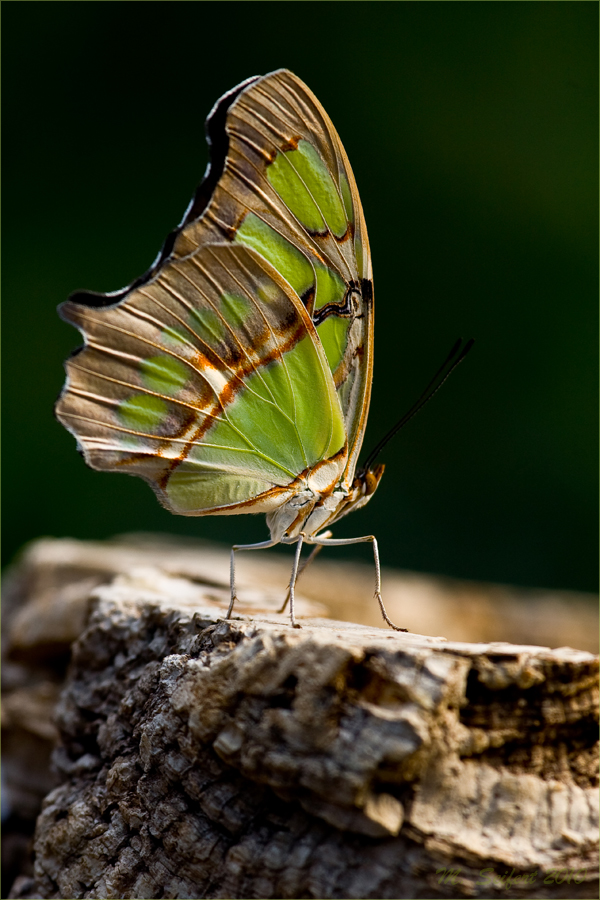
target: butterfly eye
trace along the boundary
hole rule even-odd
[[[372,472],[367,472],[364,479],[365,487],[365,494],[368,496],[374,493],[377,486],[378,480]]]

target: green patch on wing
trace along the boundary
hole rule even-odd
[[[236,234],[235,241],[255,249],[275,267],[300,296],[314,285],[316,272],[316,293],[315,308],[319,308],[329,302],[342,303],[345,291],[344,282],[335,271],[315,260],[314,269],[304,254],[253,213],[248,213]],[[263,287],[261,297],[268,301],[268,296]]]
[[[317,327],[317,331],[327,358],[332,373],[334,373],[342,360],[346,349],[348,337],[348,331],[350,324],[350,319],[333,315],[330,315]]]
[[[160,424],[166,418],[168,411],[167,403],[159,397],[143,394],[134,394],[119,404],[118,413],[119,418],[125,427],[137,432],[153,434]]]
[[[170,478],[167,487],[167,496],[173,509],[182,514],[193,514],[201,511],[243,503],[272,487],[272,480],[267,478],[259,480],[252,468],[247,473],[239,472],[236,467],[231,473],[223,474],[223,468],[226,462],[223,458],[216,464],[205,461],[200,465],[187,461],[180,464],[177,470]]]
[[[295,247],[272,228],[253,213],[248,213],[245,217],[235,236],[235,242],[240,243],[255,250],[269,262],[284,277],[300,297],[313,285],[314,279],[312,266],[302,252]]]
[[[202,340],[213,347],[219,344],[225,336],[226,331],[226,327],[220,315],[213,309],[209,307],[203,307],[192,311],[189,318],[191,328]]]
[[[189,367],[180,361],[170,356],[164,355],[158,355],[143,360],[141,364],[141,377],[145,386],[158,393],[172,395],[176,393],[184,386],[190,375]]]
[[[231,293],[226,293],[221,297],[220,311],[227,324],[234,330],[239,330],[243,325],[249,321],[255,311],[248,298]]]
[[[343,204],[330,172],[317,151],[307,140],[299,140],[298,149],[279,153],[267,169],[267,178],[284,202],[295,216],[310,232],[325,232],[325,223],[330,231],[340,239],[346,232],[348,220]]]
[[[316,310],[328,303],[342,303],[344,298],[345,290],[345,284],[336,272],[316,261],[315,268],[317,288],[314,308]]]
[[[248,213],[245,218],[236,235],[235,240],[253,248],[271,263],[289,283],[300,296],[316,283],[315,310],[329,303],[343,303],[346,286],[338,274],[332,269],[315,260],[313,267],[301,252],[253,213]],[[348,319],[330,315],[317,329],[331,370],[333,373],[340,363],[346,348],[349,323]]]

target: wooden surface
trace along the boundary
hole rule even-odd
[[[242,578],[240,614],[229,623],[221,620],[227,600],[222,551],[193,549],[187,544],[100,543],[47,541],[34,545],[9,581],[4,632],[10,736],[24,748],[35,730],[50,745],[53,714],[61,737],[54,756],[59,786],[43,771],[29,784],[13,753],[8,792],[16,809],[48,790],[35,832],[35,868],[16,879],[14,897],[597,897],[597,656],[577,649],[453,641],[309,617],[298,632],[289,627],[286,617],[269,612],[282,598],[269,579]],[[71,641],[75,641],[69,677],[56,705]]]

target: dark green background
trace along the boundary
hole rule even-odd
[[[263,517],[188,519],[169,516],[142,481],[87,470],[71,437],[53,419],[52,406],[63,381],[62,361],[79,342],[78,333],[58,319],[54,308],[74,289],[117,290],[145,270],[182,214],[207,162],[202,122],[217,97],[243,79],[286,65],[306,81],[330,113],[349,154],[362,196],[372,246],[377,307],[374,391],[365,449],[373,445],[419,393],[458,335],[477,338],[475,349],[435,400],[384,452],[387,473],[371,506],[338,525],[336,536],[376,533],[384,564],[474,578],[560,588],[597,588],[597,4],[584,3],[21,3],[4,3],[4,445],[5,559],[30,538],[43,534],[96,538],[127,530],[159,530],[241,542],[267,537]],[[369,547],[342,552],[367,558]]]

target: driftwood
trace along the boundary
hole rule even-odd
[[[7,655],[13,668],[29,665],[29,682],[20,685],[15,672],[7,706],[21,729],[27,714],[14,699],[16,691],[38,690],[46,677],[49,709],[59,684],[41,673],[75,641],[68,680],[54,711],[61,740],[53,758],[61,782],[48,793],[36,823],[34,873],[17,879],[11,897],[101,897],[597,897],[597,657],[585,651],[494,643],[464,643],[308,617],[298,632],[273,611],[282,596],[246,585],[236,619],[221,620],[228,596],[222,572],[201,559],[192,579],[151,567],[132,545],[94,545],[49,541],[33,550],[8,591]],[[18,609],[16,599],[29,591],[30,605]]]

